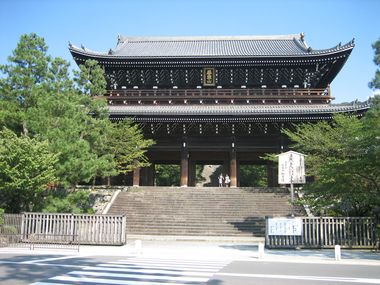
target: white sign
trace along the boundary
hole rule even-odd
[[[288,152],[278,155],[279,159],[278,176],[278,184],[305,184],[305,170],[304,159],[305,155],[297,152],[292,151],[288,151]]]
[[[298,236],[302,235],[302,219],[300,218],[290,218],[292,219],[284,218],[269,218],[267,224],[267,231],[268,235],[283,235]]]

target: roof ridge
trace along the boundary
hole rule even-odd
[[[225,36],[227,35],[221,36],[119,36],[119,39],[121,39],[121,42],[153,42],[166,41],[170,42],[193,41],[236,41],[243,40],[241,41],[248,40],[287,40],[300,39],[301,35],[299,34],[289,34],[287,35],[237,35]]]

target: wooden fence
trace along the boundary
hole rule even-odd
[[[374,218],[362,217],[301,217],[293,219],[302,219],[300,234],[298,235],[286,234],[288,235],[270,233],[270,229],[268,227],[268,223],[271,218],[267,218],[266,226],[266,248],[332,248],[336,245],[339,245],[344,248],[372,248],[376,247],[376,224]]]
[[[90,244],[103,245],[121,245],[126,243],[126,217],[123,215],[99,215],[75,214],[40,213],[25,213],[21,214],[5,214],[3,230],[0,234],[7,235],[14,234],[20,236],[20,241],[25,242],[32,241],[41,243],[41,241],[60,243]]]

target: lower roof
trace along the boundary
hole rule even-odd
[[[363,112],[369,109],[370,105],[367,103],[362,103],[358,104],[349,104],[331,105],[327,104],[293,105],[219,105],[119,105],[109,106],[109,112],[111,117],[117,116],[130,117],[142,116],[147,117],[158,117],[187,117],[200,116],[205,117],[236,116],[234,117],[261,116],[308,115],[333,114],[359,112]]]

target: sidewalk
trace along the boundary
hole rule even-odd
[[[230,261],[235,260],[261,262],[265,261],[278,262],[326,263],[343,264],[380,265],[380,252],[376,252],[365,250],[348,250],[342,249],[342,261],[335,261],[335,257],[334,250],[265,250],[263,258],[259,258],[258,249],[258,244],[241,242],[215,241],[185,241],[151,240],[129,240],[129,244],[122,246],[92,246],[84,245],[80,247],[80,251],[56,249],[39,249],[31,250],[23,248],[0,248],[0,256],[4,253],[20,253],[28,255],[50,254],[54,254],[86,256],[120,256],[124,257],[139,256],[154,258],[185,259],[194,260],[221,260]]]

